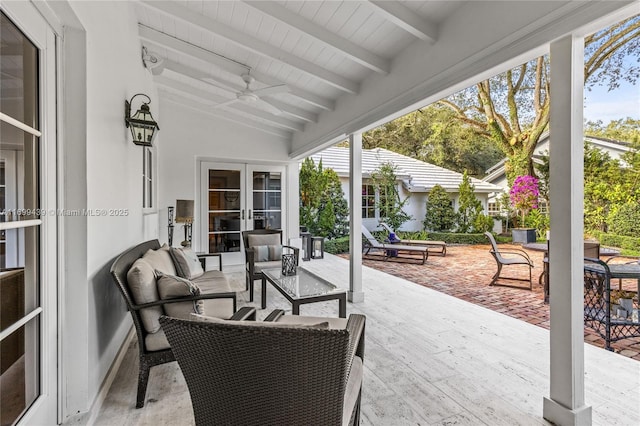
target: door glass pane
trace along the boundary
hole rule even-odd
[[[39,226],[33,226],[4,230],[1,235],[2,259],[0,270],[0,329],[5,330],[31,313],[40,306],[40,259]],[[36,219],[40,217],[39,160],[39,139],[31,134],[2,121],[0,126],[0,155],[2,187],[0,194],[0,222]],[[2,76],[0,88],[0,111],[35,129],[39,128],[38,50],[4,14],[0,14],[0,72]],[[2,425],[14,423],[40,394],[40,366],[39,328],[40,316],[36,315],[29,322],[0,341],[0,414]]]
[[[241,212],[241,190],[240,186],[241,175],[239,170],[212,170],[209,173],[208,212],[209,252],[231,252],[240,250]]]
[[[0,342],[0,371],[1,375],[0,386],[0,425],[11,425],[18,419],[35,400],[40,393],[39,384],[39,324],[39,318],[36,317]],[[12,285],[6,280],[2,286],[4,294],[4,285]],[[5,313],[3,300],[3,318]],[[10,290],[15,291],[16,285]]]
[[[254,229],[281,229],[281,217],[282,213],[281,198],[281,181],[282,177],[280,172],[271,172],[253,171],[253,206],[254,210],[253,215]]]

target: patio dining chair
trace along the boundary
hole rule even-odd
[[[534,266],[532,261],[529,256],[524,250],[512,249],[508,251],[499,249],[494,237],[490,232],[485,232],[485,236],[489,239],[492,247],[490,251],[496,262],[497,266],[497,270],[493,277],[491,282],[489,285],[503,286],[523,289],[527,288],[525,287],[501,283],[497,283],[498,279],[528,282],[529,286],[528,289],[532,291],[532,269]],[[528,267],[529,279],[516,277],[505,277],[501,276],[502,268],[507,265],[525,265]]]
[[[282,230],[266,229],[251,230],[242,231],[242,236],[245,252],[246,286],[246,290],[249,290],[249,297],[250,301],[254,301],[254,281],[263,278],[262,271],[266,269],[280,268],[283,248],[285,248],[293,251],[297,263],[299,255],[299,248],[282,244]]]
[[[191,398],[196,425],[305,425],[310,426],[359,424],[363,369],[365,316],[356,314],[350,315],[348,319],[297,316],[284,316],[282,310],[275,310],[263,322],[249,321],[231,321],[195,316],[193,320],[183,320],[163,316],[160,320],[186,381]]]

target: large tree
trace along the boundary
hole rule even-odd
[[[485,81],[439,102],[453,110],[460,121],[470,126],[478,133],[492,139],[507,157],[506,172],[509,184],[519,175],[534,175],[532,156],[541,135],[548,128],[551,96],[549,76],[549,56],[543,56]],[[610,91],[615,88],[624,80],[635,83],[640,73],[640,54],[640,14],[605,29],[585,37],[585,55],[584,76],[587,89],[595,85],[607,85]],[[632,57],[636,62],[628,60]]]
[[[466,171],[473,176],[484,176],[486,170],[504,157],[502,153],[491,140],[475,132],[467,125],[456,120],[455,114],[449,108],[434,104],[411,113],[364,133],[363,138],[363,147],[369,149],[380,147],[430,163],[462,173]]]

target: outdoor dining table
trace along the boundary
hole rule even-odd
[[[527,243],[522,245],[523,248],[535,251],[539,251],[546,252],[548,249],[547,243]],[[620,250],[612,248],[600,247],[600,255],[605,257],[616,256],[620,254]]]

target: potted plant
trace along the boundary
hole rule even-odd
[[[536,241],[536,232],[535,228],[528,228],[524,227],[525,217],[530,210],[537,208],[539,192],[538,185],[538,179],[533,176],[527,175],[516,177],[510,191],[510,201],[515,210],[520,213],[520,228],[512,228],[512,239],[514,243],[527,243]]]

